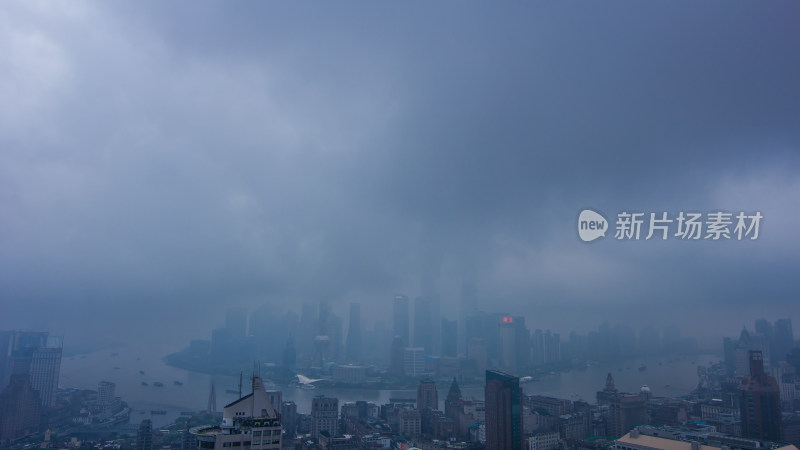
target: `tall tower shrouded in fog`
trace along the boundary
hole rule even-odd
[[[414,303],[414,347],[425,349],[425,354],[433,354],[434,335],[433,326],[433,312],[431,299],[424,297],[418,297]]]
[[[350,303],[348,330],[346,345],[346,355],[348,360],[355,362],[359,361],[361,357],[362,336],[360,303]]]
[[[410,336],[410,305],[408,297],[404,295],[395,295],[393,302],[393,336],[399,336],[403,341],[404,345],[411,345]]]

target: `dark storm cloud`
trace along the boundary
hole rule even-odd
[[[229,303],[359,300],[369,312],[395,292],[442,294],[445,304],[455,306],[462,277],[475,277],[482,307],[514,310],[564,328],[665,307],[675,319],[725,306],[739,310],[755,298],[772,314],[785,314],[800,292],[791,281],[800,245],[796,236],[800,129],[800,35],[795,24],[799,11],[796,3],[598,3],[485,5],[453,1],[417,8],[396,4],[255,4],[234,8],[220,3],[85,4],[63,11],[56,4],[5,4],[1,17],[0,194],[0,287],[6,312],[1,326],[35,326],[34,310],[80,322],[71,312],[95,311],[117,324],[126,317],[150,317],[156,307],[165,324],[182,313],[207,325],[204,313]],[[604,211],[761,210],[765,216],[762,239],[753,243],[617,242],[579,243],[575,235],[575,215],[586,206]],[[568,321],[562,315],[578,306],[588,314]]]

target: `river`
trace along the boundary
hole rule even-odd
[[[104,380],[116,383],[116,394],[132,408],[131,423],[138,423],[141,419],[150,418],[157,427],[169,424],[182,412],[206,409],[212,379],[216,388],[218,412],[226,404],[236,399],[238,395],[226,391],[237,389],[238,377],[202,374],[172,367],[163,362],[163,356],[176,350],[168,347],[140,349],[126,347],[66,357],[62,361],[60,385],[66,388],[97,389],[98,382]],[[655,396],[680,396],[688,394],[698,382],[696,366],[720,361],[717,356],[699,355],[689,357],[653,358],[635,359],[619,362],[592,365],[585,369],[545,375],[536,381],[521,384],[525,394],[538,394],[574,400],[582,399],[593,403],[596,391],[603,389],[608,372],[613,375],[618,390],[637,393],[643,384],[648,385]],[[387,403],[390,398],[415,398],[416,390],[376,390],[329,388],[310,390],[281,386],[283,399],[295,401],[299,412],[309,413],[313,396],[322,395],[337,397],[341,403],[365,399],[378,404]],[[463,386],[462,395],[483,399],[483,386]],[[447,385],[440,385],[439,396],[442,407],[447,391]],[[165,410],[167,415],[151,415],[150,410]],[[162,382],[164,387],[154,387],[153,382]],[[643,364],[648,368],[643,371],[637,370]]]

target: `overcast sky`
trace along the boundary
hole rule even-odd
[[[215,2],[19,2],[0,6],[0,328],[42,328],[80,340],[142,331],[182,342],[207,334],[227,305],[298,307],[300,302],[328,300],[344,314],[346,302],[361,301],[367,317],[383,317],[393,294],[439,293],[446,315],[454,318],[462,279],[475,281],[481,309],[527,315],[530,328],[589,329],[604,321],[683,322],[685,335],[709,328],[732,335],[755,317],[798,317],[800,248],[800,4],[796,2],[453,2]],[[760,211],[764,217],[757,241],[617,241],[611,235],[590,244],[578,240],[576,216],[586,206],[604,212],[612,222],[618,212]]]

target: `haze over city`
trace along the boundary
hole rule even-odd
[[[790,1],[626,2],[239,2],[53,2],[7,1],[0,4],[0,449],[65,448],[104,450],[592,450],[658,448],[795,450],[800,444],[800,349],[792,328],[800,295],[800,3]]]
[[[394,294],[439,295],[445,308],[458,308],[462,280],[474,281],[481,310],[509,310],[561,331],[594,329],[601,321],[687,324],[701,335],[735,334],[749,317],[788,317],[800,291],[794,277],[798,263],[800,96],[800,40],[793,3],[623,4],[619,3],[495,5],[447,2],[414,6],[362,4],[352,9],[340,5],[252,4],[240,9],[219,4],[103,3],[62,4],[21,2],[4,5],[0,30],[0,147],[0,292],[3,299],[3,328],[46,328],[69,337],[66,344],[96,340],[99,334],[121,344],[142,340],[182,342],[219,323],[219,307],[271,304],[299,311],[300,302],[326,300],[344,313],[348,301],[361,302],[367,317],[380,315]],[[589,246],[576,239],[576,214],[586,206],[607,212],[760,211],[764,216],[760,239],[750,242],[601,242]]]

